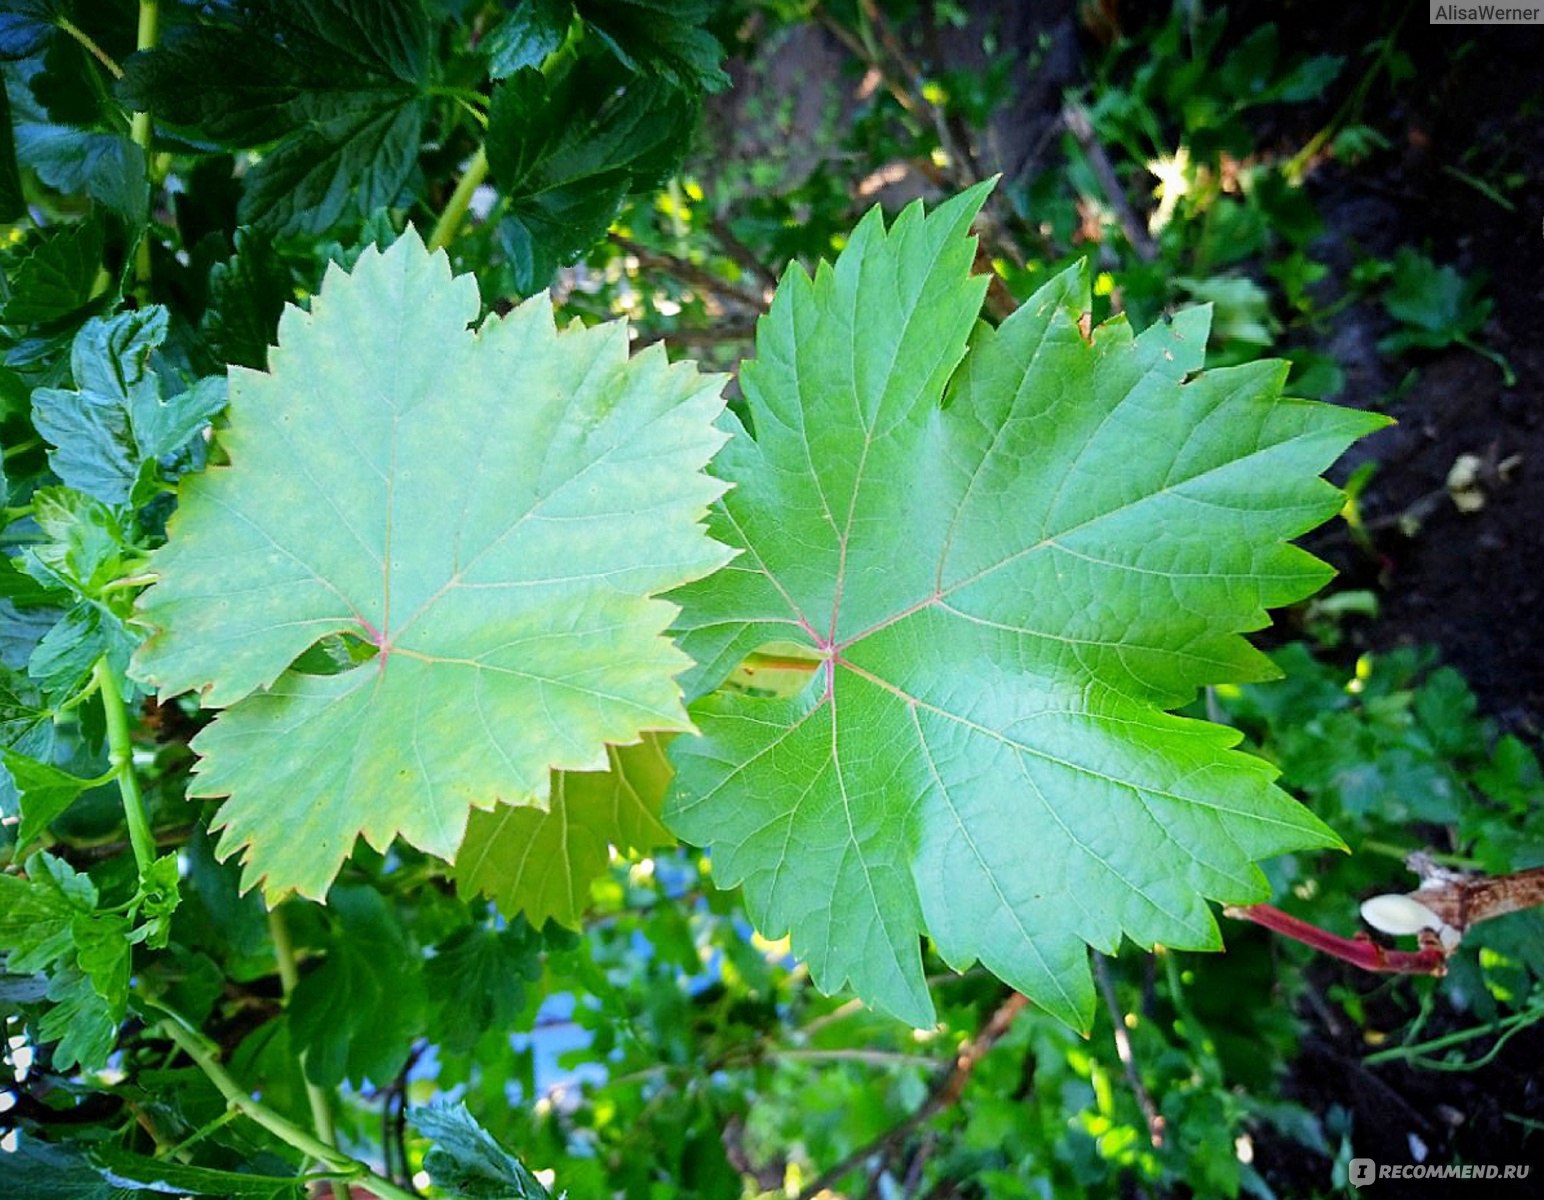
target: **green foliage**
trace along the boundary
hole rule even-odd
[[[1288,32],[1190,6],[1095,53],[1040,147],[996,186],[981,184],[1031,73],[1059,71],[1050,34],[1028,56],[998,13],[963,6],[767,0],[337,0],[328,4],[17,0],[0,17],[0,711],[0,1009],[7,1041],[0,1194],[26,1196],[712,1197],[795,1193],[1018,1196],[1321,1194],[1367,1134],[1350,1111],[1281,1099],[1294,1056],[1330,1011],[1358,1068],[1471,1070],[1544,1015],[1539,919],[1520,913],[1472,932],[1447,977],[1373,987],[1241,924],[1221,943],[1209,901],[1266,900],[1348,935],[1361,897],[1400,886],[1399,854],[1428,842],[1446,862],[1500,873],[1539,863],[1537,750],[1485,721],[1460,677],[1415,654],[1364,657],[1353,672],[1289,645],[1266,658],[1242,638],[1325,581],[1326,568],[1286,543],[1343,503],[1317,476],[1375,418],[1283,397],[1333,394],[1343,377],[1323,338],[1342,306],[1378,298],[1397,327],[1385,353],[1474,345],[1490,308],[1474,283],[1408,249],[1342,283],[1304,174],[1320,158],[1383,154],[1368,98],[1411,74],[1391,32],[1359,55],[1293,55]],[[1352,94],[1291,158],[1279,152],[1327,87]],[[1364,601],[1336,594],[1302,616],[1317,631]]]

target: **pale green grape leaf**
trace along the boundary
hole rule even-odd
[[[193,796],[229,796],[218,816],[222,855],[245,850],[247,886],[261,880],[271,899],[292,890],[320,898],[359,835],[383,850],[396,835],[444,859],[455,856],[471,807],[547,803],[550,770],[603,768],[607,745],[634,742],[645,731],[689,728],[675,676],[690,663],[664,634],[677,610],[654,595],[713,571],[729,554],[705,535],[701,518],[724,486],[701,471],[724,437],[711,423],[722,409],[721,382],[651,350],[629,360],[623,323],[558,330],[545,295],[470,330],[480,308],[477,287],[409,232],[386,251],[365,250],[350,276],[332,266],[309,312],[286,310],[267,374],[232,368],[229,426],[220,439],[232,462],[184,480],[168,543],[152,560],[160,579],[141,599],[141,617],[154,628],[133,669],[167,697],[193,688],[222,713],[198,737]],[[305,675],[285,669],[319,640],[346,633],[379,648],[374,658],[334,675]]]
[[[1140,944],[1215,949],[1220,938],[1206,898],[1245,903],[1267,895],[1256,860],[1291,849],[1337,844],[1333,833],[1273,785],[1270,765],[1232,750],[1236,731],[1167,714],[1204,684],[1270,676],[1271,664],[1237,634],[1266,624],[1266,609],[1308,595],[1329,570],[1286,541],[1335,513],[1341,497],[1316,474],[1384,418],[1280,397],[1285,363],[1202,371],[1209,310],[1189,310],[1137,337],[1121,317],[1083,337],[1089,292],[1083,267],[1056,276],[996,331],[976,321],[986,279],[969,275],[975,248],[966,231],[986,192],[978,187],[925,217],[915,204],[887,232],[877,210],[863,220],[835,265],[786,276],[740,377],[755,436],[737,425],[714,469],[736,484],[713,514],[713,533],[745,552],[715,578],[680,591],[682,645],[702,664],[688,691],[706,693],[757,647],[794,642],[822,658],[805,690],[791,699],[709,694],[691,707],[703,737],[678,739],[666,821],[682,838],[712,847],[715,881],[742,885],[751,916],[768,936],[787,934],[823,989],[850,984],[873,1005],[921,1026],[934,1020],[918,947],[924,932],[953,966],[978,961],[1063,1020],[1087,1029],[1094,1005],[1084,945],[1113,953],[1123,935]]]
[[[462,894],[487,894],[507,917],[520,913],[536,927],[551,919],[578,929],[590,899],[590,884],[606,870],[611,846],[640,852],[675,842],[659,815],[671,773],[661,737],[649,736],[638,745],[608,748],[609,767],[606,771],[554,773],[548,809],[503,805],[489,812],[474,812],[456,862],[455,879]]]

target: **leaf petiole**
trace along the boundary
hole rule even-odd
[[[104,655],[93,668],[92,681],[101,694],[107,729],[110,771],[107,778],[117,778],[130,839],[141,881],[148,877],[155,860],[155,844],[146,809],[132,765],[132,735],[118,678]]]

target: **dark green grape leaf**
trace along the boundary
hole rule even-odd
[[[235,236],[235,253],[228,261],[216,264],[210,271],[207,306],[199,327],[214,354],[223,362],[261,370],[266,366],[267,353],[276,338],[279,318],[285,304],[295,299],[293,274],[273,248],[270,240],[247,229],[237,229]]]
[[[89,787],[97,781],[79,778],[50,764],[38,761],[11,749],[0,750],[0,759],[10,774],[19,797],[20,821],[17,833],[16,854],[22,855],[32,842]]]
[[[546,58],[563,44],[574,16],[572,0],[520,0],[515,9],[493,28],[479,45],[488,56],[490,74],[495,78],[504,78],[524,68],[539,68]]]
[[[606,231],[629,194],[652,187],[680,162],[696,119],[697,105],[686,93],[656,79],[633,77],[583,58],[555,83],[539,71],[522,69],[494,90],[486,145],[491,174],[503,197],[497,235],[513,269],[517,288],[528,293],[545,285],[557,267],[572,261]]]
[[[341,0],[326,4],[296,4],[288,0],[253,0],[236,8],[205,10],[200,23],[175,27],[158,48],[129,58],[119,93],[130,106],[151,111],[173,128],[235,150],[275,143],[251,168],[239,218],[271,235],[321,235],[341,220],[359,218],[398,199],[416,163],[424,115],[431,30],[417,0]]]
[[[1062,272],[995,330],[977,323],[986,278],[971,276],[975,244],[967,229],[986,193],[980,186],[925,217],[914,204],[887,231],[877,208],[862,221],[835,265],[786,274],[740,381],[756,435],[738,426],[714,468],[735,485],[717,509],[714,535],[745,551],[714,578],[680,591],[682,644],[702,666],[687,685],[706,692],[756,648],[790,642],[821,659],[804,691],[790,699],[708,695],[690,709],[703,735],[672,744],[678,774],[664,814],[678,835],[712,848],[715,882],[742,885],[749,913],[767,936],[790,935],[821,988],[852,984],[867,1001],[918,1026],[934,1022],[918,944],[924,933],[956,968],[978,961],[1063,1021],[1087,1029],[1094,1003],[1085,947],[1113,954],[1125,936],[1140,944],[1216,949],[1221,941],[1207,898],[1247,904],[1269,894],[1256,860],[1294,849],[1337,844],[1334,833],[1274,785],[1271,765],[1235,750],[1237,731],[1168,714],[1206,683],[1271,677],[1273,666],[1240,635],[1323,584],[1330,570],[1286,541],[1335,514],[1343,498],[1318,476],[1353,439],[1385,423],[1382,417],[1281,397],[1285,363],[1203,370],[1209,310],[1191,309],[1137,337],[1122,317],[1083,335],[1090,298],[1085,268]]]
[[[17,158],[51,188],[68,195],[86,194],[120,218],[129,229],[136,232],[149,220],[149,184],[143,150],[124,135],[38,121],[18,122],[15,132]]]
[[[21,325],[45,323],[61,319],[77,311],[90,302],[94,285],[102,266],[103,232],[98,221],[89,220],[46,231],[40,241],[6,272],[6,296],[0,311],[0,323]]]
[[[634,70],[651,72],[680,88],[716,92],[728,87],[731,81],[722,68],[723,47],[704,26],[715,10],[711,0],[577,0],[579,10],[587,25],[623,64]]]
[[[345,1079],[357,1086],[367,1079],[381,1087],[391,1082],[400,1069],[424,1018],[425,997],[418,955],[408,944],[395,912],[373,888],[338,886],[329,894],[328,911],[332,925],[324,964],[302,978],[289,999],[289,1018],[294,1045],[306,1054],[305,1069],[311,1081],[322,1087],[335,1087]]]
[[[193,1195],[231,1198],[244,1196],[267,1197],[290,1197],[304,1194],[306,1185],[301,1179],[221,1170],[189,1165],[162,1158],[151,1158],[136,1154],[108,1143],[90,1148],[88,1161],[98,1169],[100,1178],[110,1184],[135,1191],[182,1196]]]
[[[1431,258],[1405,245],[1395,256],[1384,304],[1390,315],[1401,323],[1401,328],[1381,340],[1378,347],[1385,353],[1402,353],[1412,348],[1439,349],[1477,332],[1489,317],[1492,302],[1481,297],[1479,281],[1466,278],[1450,265],[1438,265]]]
[[[550,1200],[550,1193],[521,1162],[502,1148],[478,1123],[463,1103],[411,1109],[407,1119],[418,1133],[433,1143],[424,1158],[424,1169],[443,1194],[465,1200]]]
[[[111,317],[90,319],[76,336],[70,353],[75,389],[41,388],[33,394],[33,418],[36,429],[54,447],[49,454],[49,465],[64,483],[113,505],[144,504],[161,486],[156,460],[176,454],[225,406],[225,380],[213,376],[170,398],[162,399],[160,380],[151,366],[151,355],[166,338],[168,317],[165,307],[153,306]]]
[[[591,883],[607,869],[610,846],[641,852],[676,841],[659,817],[671,771],[661,736],[647,736],[639,745],[608,748],[609,770],[593,772],[555,772],[548,810],[504,805],[492,811],[473,813],[453,873],[462,894],[483,893],[508,917],[520,913],[536,927],[551,919],[578,929],[590,902]]]
[[[525,1005],[525,984],[541,978],[540,953],[543,943],[540,933],[524,920],[516,920],[502,930],[475,924],[463,927],[435,948],[435,954],[425,963],[424,974],[428,993],[437,1008],[436,1037],[451,1051],[469,1052],[485,1032],[506,1029]]]

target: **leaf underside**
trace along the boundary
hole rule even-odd
[[[244,851],[244,885],[321,897],[360,833],[382,850],[397,835],[432,854],[453,858],[472,807],[547,803],[550,770],[602,768],[608,744],[634,743],[645,731],[689,728],[675,677],[689,662],[664,634],[676,609],[655,595],[711,572],[728,554],[705,535],[701,517],[724,486],[701,471],[723,438],[712,423],[722,409],[721,382],[649,350],[629,360],[624,324],[556,329],[545,293],[476,329],[478,289],[410,231],[384,252],[367,249],[349,276],[333,266],[308,312],[286,309],[267,373],[231,368],[229,426],[219,437],[232,462],[186,479],[139,615],[155,630],[135,658],[134,673],[168,697],[194,688],[221,713],[192,743],[200,756],[190,795],[230,797],[219,811],[222,855]],[[333,675],[288,669],[317,642],[345,633],[374,648],[374,657]]]
[[[1271,665],[1239,635],[1323,585],[1329,569],[1286,541],[1330,517],[1341,499],[1317,474],[1383,417],[1280,397],[1285,363],[1202,371],[1210,309],[1190,309],[1137,337],[1121,317],[1080,333],[1090,294],[1082,266],[1056,276],[996,330],[976,323],[986,279],[973,276],[969,224],[986,195],[979,187],[926,215],[914,204],[889,229],[871,212],[834,265],[786,276],[740,378],[754,434],[726,415],[733,436],[713,468],[736,485],[713,510],[712,535],[744,552],[720,574],[681,590],[680,643],[700,665],[686,680],[701,738],[678,738],[665,820],[682,838],[711,847],[718,883],[743,886],[751,916],[769,937],[786,933],[825,990],[850,983],[869,1003],[920,1026],[935,1019],[921,969],[920,934],[957,968],[978,960],[1062,1020],[1086,1030],[1094,1009],[1085,946],[1114,953],[1123,935],[1144,946],[1219,947],[1208,899],[1247,903],[1267,894],[1256,860],[1290,850],[1338,844],[1333,832],[1275,787],[1268,764],[1233,750],[1235,731],[1168,714],[1206,684],[1269,677]],[[710,693],[749,652],[776,642],[812,648],[822,660],[803,693],[784,700]]]

